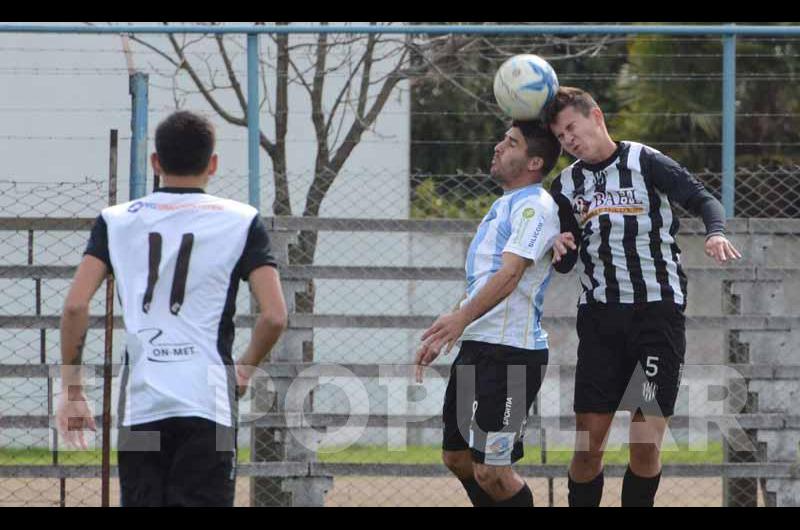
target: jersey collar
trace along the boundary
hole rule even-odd
[[[622,148],[622,142],[615,142],[617,146],[614,152],[607,159],[597,163],[593,164],[588,163],[584,161],[581,161],[582,167],[590,171],[599,171],[609,166],[619,155]]]
[[[196,188],[174,187],[162,187],[155,190],[156,192],[173,193],[181,194],[194,193],[206,193],[202,188]]]
[[[536,182],[538,183],[531,184],[521,187],[510,190],[505,190],[503,194],[505,196],[511,195],[518,192],[528,188],[538,187],[542,187],[542,182]]]

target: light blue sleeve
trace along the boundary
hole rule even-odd
[[[559,222],[554,201],[545,201],[539,196],[530,196],[516,204],[510,214],[511,234],[503,250],[537,262],[551,249],[553,243],[559,232]]]

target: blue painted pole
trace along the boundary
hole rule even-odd
[[[137,72],[130,76],[130,93],[132,97],[132,119],[131,126],[132,130],[130,164],[129,201],[144,196],[146,192],[147,163],[148,101],[148,74]]]
[[[723,105],[722,112],[723,116],[722,133],[722,201],[727,218],[732,218],[735,214],[734,206],[735,202],[735,136],[736,114],[736,35],[729,35],[724,37],[723,44]]]
[[[0,24],[0,33],[41,33],[64,34],[68,33],[97,34],[276,34],[431,34],[439,35],[456,34],[494,35],[509,34],[561,35],[566,34],[640,34],[724,36],[728,35],[771,36],[779,35],[800,36],[800,26],[795,25],[773,26],[739,26],[732,28],[727,25],[611,25],[588,24],[584,25],[468,25],[373,25],[332,25],[328,26],[312,25],[283,26],[263,25],[258,26],[246,25],[217,26],[199,25],[152,26],[138,25],[80,26],[76,25],[14,24]]]
[[[250,33],[247,37],[247,93],[248,103],[247,112],[248,134],[248,162],[249,174],[248,178],[249,204],[260,211],[260,180],[259,157],[260,132],[259,115],[259,89],[258,85],[259,75],[259,66],[258,57],[259,53],[258,34]]]

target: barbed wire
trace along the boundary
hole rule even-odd
[[[363,144],[390,145],[461,145],[492,146],[497,144],[496,140],[481,141],[471,140],[395,140],[379,139],[371,140],[366,138],[352,143]],[[52,141],[56,140],[73,141],[92,141],[107,140],[107,136],[75,136],[67,135],[61,136],[9,135],[0,135],[0,140],[19,141]],[[721,147],[723,142],[700,142],[696,141],[678,142],[666,142],[655,139],[645,139],[640,141],[662,146],[708,146]],[[800,142],[736,142],[736,146],[751,147],[765,146],[770,147],[793,147],[800,146]],[[317,139],[306,138],[308,139],[294,139],[286,140],[286,144],[317,144]],[[217,138],[217,142],[245,142],[246,138],[224,138]],[[131,136],[120,135],[119,140],[130,140]],[[154,138],[148,136],[148,141],[154,141]]]
[[[85,48],[0,46],[0,52],[29,53],[45,54],[52,53],[87,53],[110,54],[124,54],[122,48]],[[636,53],[636,57],[661,58],[668,58],[672,60],[690,60],[698,58],[708,58],[719,59],[723,58],[723,53],[691,53],[671,54],[645,51]],[[750,53],[737,52],[737,58],[780,58],[800,56],[800,54]],[[628,53],[606,53],[600,52],[591,54],[589,59],[602,58],[626,58],[632,55]],[[157,58],[161,56],[150,50],[137,49],[133,47],[129,53],[137,56]],[[208,53],[186,51],[185,56],[192,58],[204,59],[208,57]],[[499,45],[513,44],[513,40],[505,44],[502,40],[492,39]],[[453,56],[469,56],[469,53],[455,52]],[[586,45],[594,43],[592,41],[574,43],[578,45]],[[796,39],[789,39],[790,42],[800,44],[800,38]],[[561,44],[553,44],[543,43],[543,46],[556,46]]]
[[[504,44],[519,44],[524,45],[528,43],[520,43],[520,36],[534,38],[547,39],[541,44],[552,45],[562,45],[566,43],[577,45],[596,44],[598,36],[587,37],[578,35],[567,37],[555,35],[546,36],[538,35],[520,35],[515,36],[501,35],[492,36],[492,41]],[[58,46],[37,46],[12,46],[0,46],[0,50],[25,51],[29,50],[38,51],[69,51],[80,52],[88,50],[94,51],[94,48],[89,48]],[[754,43],[799,42],[800,37],[792,36],[768,36],[740,35],[736,39],[743,42]],[[669,35],[670,41],[683,43],[704,42],[720,42],[721,36],[717,35],[701,36],[683,35]],[[93,34],[91,38],[116,38],[124,34],[131,34],[125,30],[125,26],[118,26],[121,32],[102,36]],[[665,35],[639,34],[638,38],[650,40],[662,40]],[[117,52],[120,48],[99,48],[99,50],[109,52]],[[245,34],[226,34],[225,38],[239,37],[244,38]],[[313,38],[306,35],[289,35],[299,39],[306,39]],[[151,37],[165,39],[166,35],[155,35]],[[547,25],[558,25],[561,23],[540,23]],[[625,38],[618,35],[612,35],[620,39]],[[486,39],[486,36],[482,35],[478,39]],[[394,36],[390,34],[382,34],[386,36]],[[179,35],[184,35],[183,33],[175,32]],[[420,37],[419,33],[413,36]],[[144,51],[141,53],[153,53]]]
[[[75,107],[0,107],[0,113],[85,113],[90,114],[99,113],[128,113],[132,112],[132,107],[112,107],[108,108],[96,107],[87,108]],[[493,117],[497,115],[493,113],[483,111],[449,111],[445,110],[437,111],[395,110],[389,109],[382,111],[381,115],[420,116],[460,116]],[[624,115],[629,116],[663,117],[667,118],[692,116],[699,117],[723,117],[723,112],[704,112],[688,111],[686,112],[629,112]],[[800,113],[786,112],[767,113],[740,112],[736,114],[737,119],[742,118],[767,117],[780,117],[793,118],[800,117]],[[149,114],[164,112],[171,112],[178,109],[174,106],[151,106],[147,109]],[[309,116],[309,111],[292,110],[282,113],[291,116]],[[617,116],[622,113],[604,112],[605,116],[610,117]],[[205,110],[204,114],[215,116],[214,112]],[[272,116],[278,113],[271,112],[266,115]]]
[[[23,75],[48,77],[81,76],[111,77],[130,74],[126,67],[108,67],[96,68],[76,67],[72,68],[50,67],[0,67],[0,76],[18,76]],[[723,79],[722,71],[707,73],[670,73],[666,74],[650,73],[629,73],[628,77],[638,80],[687,81],[700,81],[719,80]],[[795,80],[799,77],[793,73],[780,74],[772,73],[747,73],[737,72],[737,81],[778,81]],[[619,74],[592,73],[588,72],[579,74],[560,74],[558,79],[567,80],[614,80],[619,78]],[[493,77],[493,70],[482,73],[459,74],[461,73],[447,74],[451,78],[457,80],[472,79],[483,76]],[[167,77],[173,77],[177,70],[139,69],[145,73]],[[349,79],[351,75],[344,73],[328,72],[325,77],[331,79]],[[246,76],[247,70],[234,70],[235,75]],[[291,80],[297,80],[296,75],[290,74],[286,76]]]
[[[401,218],[441,218],[465,214],[476,220],[485,210],[485,199],[496,195],[496,187],[488,175],[477,171],[436,173],[363,164],[346,166],[346,173],[340,174],[336,184],[352,179],[358,185],[356,193],[332,193],[325,198],[325,206],[333,204],[335,208],[321,213],[320,217],[363,217],[370,221],[390,215]],[[15,174],[11,179],[0,177],[0,206],[6,216],[61,217],[67,215],[92,217],[106,200],[107,178],[101,177],[76,180],[65,177],[66,170],[59,172],[58,183],[35,175],[36,166],[28,163],[24,168],[28,175]],[[400,314],[433,314],[457,298],[458,282],[421,280],[415,283],[414,304],[401,302],[412,291],[403,283],[401,297],[392,281],[366,280],[322,280],[316,283],[317,314],[357,312],[362,309],[351,301],[357,299],[372,312],[383,311]],[[736,217],[757,217],[768,219],[799,216],[800,164],[737,166]],[[426,502],[444,504],[466,501],[457,481],[446,479],[454,491],[449,493],[425,477],[412,484],[401,483],[406,478],[388,477],[385,483],[378,477],[358,478],[361,489],[351,486],[354,477],[337,477],[329,498],[333,504],[386,502],[395,506],[419,491],[429,496]],[[358,233],[333,234],[336,238],[347,237],[347,245],[339,244],[336,252],[318,252],[313,264],[330,265],[326,260],[339,260],[348,267],[408,266],[416,258],[410,245],[406,251],[393,234],[363,231]],[[85,247],[86,233],[37,233],[32,253],[25,232],[9,231],[0,235],[0,241],[8,246],[5,264],[24,264],[31,252],[35,264],[75,265]],[[384,341],[380,330],[367,330],[370,336],[381,338],[380,348],[375,348],[357,329],[314,329],[314,360],[318,362],[323,354],[342,362],[341,351],[359,363],[373,363],[388,350],[406,353],[408,343],[418,343],[416,335],[401,343],[395,337]],[[0,380],[0,414],[37,415],[48,393],[25,380],[22,384]],[[690,502],[720,505],[723,500],[697,501],[696,496],[712,490],[721,497],[723,477],[681,479],[679,484],[674,477],[667,477],[659,495],[660,503],[684,504]],[[0,339],[0,358],[6,362],[38,363],[40,330],[36,329],[4,330]],[[21,504],[38,502],[59,489],[55,480],[46,484],[15,477],[0,479],[0,503]],[[4,315],[31,315],[36,312],[31,279],[3,280],[1,307]],[[5,100],[0,115],[21,119],[20,114],[43,113],[101,115],[131,112],[128,106],[101,108],[95,106],[41,105],[8,106],[14,103]],[[2,141],[90,141],[107,142],[107,135],[77,134],[87,129],[61,128],[74,134],[60,134],[50,127],[23,133],[0,135]],[[240,200],[247,195],[247,174],[240,170],[235,172],[227,171],[213,177],[208,188],[210,192]],[[425,243],[424,263],[437,267],[462,267],[463,260],[459,252],[466,249],[453,238],[454,248],[447,250],[446,245]],[[16,445],[25,448],[44,448],[42,463],[49,457],[47,431],[0,431],[0,446]],[[368,145],[423,145],[450,146],[475,146],[489,149],[497,140],[482,141],[451,139],[447,141],[420,139],[365,139],[361,142]],[[43,315],[57,314],[66,291],[66,281],[44,279]],[[287,172],[294,215],[304,210],[296,204],[306,197],[311,172]],[[691,313],[686,321],[697,315],[735,314],[720,295],[716,297],[693,293],[692,303],[706,303],[705,313]],[[714,66],[714,71],[688,74],[670,73],[637,78],[669,81],[680,80],[695,88],[695,82],[721,79]],[[69,503],[81,505],[96,502],[99,489],[91,490],[89,479],[70,479],[69,484],[77,486],[78,494],[70,490]],[[733,331],[701,330],[705,338],[701,348],[696,341],[693,356],[717,352],[705,343],[722,344]],[[489,117],[489,112],[441,112],[384,110],[381,115]],[[770,251],[771,267],[794,267],[789,250],[779,262],[775,249],[793,248],[797,238],[781,237]],[[740,69],[738,79],[747,82],[793,80],[789,73],[776,72],[748,75]],[[704,112],[637,113],[632,116],[720,118],[723,114],[715,110]],[[711,192],[719,196],[721,171],[694,170]],[[787,107],[786,112],[736,114],[739,123],[752,118],[797,118],[800,114]],[[720,149],[722,142],[663,142],[653,139],[650,145]],[[737,142],[740,147],[794,148],[799,142]],[[574,356],[575,339],[554,343],[554,365],[562,351]],[[617,77],[598,72],[591,75],[563,75],[560,80],[611,80]],[[271,193],[273,172],[265,169],[260,172],[262,198]],[[315,397],[314,412],[338,412],[334,403],[325,403],[320,392]],[[95,333],[87,343],[87,358],[97,357],[101,345]],[[52,363],[58,355],[53,332],[48,332],[47,360]],[[562,478],[560,483],[557,503],[566,504],[566,481]],[[218,141],[245,143],[244,128],[241,137],[227,134]],[[287,141],[293,145],[313,145],[317,141],[312,137]],[[543,389],[540,395],[543,401],[559,399],[558,393]],[[711,281],[691,279],[690,289],[703,289]],[[386,192],[386,182],[394,183],[402,192],[399,197]],[[678,63],[693,56],[652,55]],[[693,266],[692,243],[686,241],[687,268]],[[175,107],[158,105],[149,109],[150,114],[172,111]],[[720,42],[720,37],[703,37],[679,42]],[[290,110],[287,115],[308,117],[307,111]],[[750,240],[753,244],[747,248],[763,249],[762,240]],[[237,491],[237,498],[249,499],[250,490]],[[452,210],[442,209],[439,202],[455,202]],[[10,83],[8,70],[0,69],[6,83]],[[574,315],[574,306],[567,304],[566,314]],[[569,43],[595,42],[589,39],[577,39]],[[237,341],[248,332],[237,329]],[[23,463],[12,456],[4,462]],[[128,70],[120,67],[113,70],[121,75]],[[787,293],[797,283],[786,282]],[[412,455],[407,455],[407,463],[417,463]],[[63,116],[56,116],[49,123],[63,121]],[[606,58],[626,56],[622,54],[605,54]],[[121,141],[130,141],[130,134],[119,137]],[[425,237],[445,237],[440,234],[425,234]],[[247,297],[247,289],[240,289],[240,296]],[[36,59],[30,51],[23,59]],[[711,58],[719,58],[722,54],[704,54]],[[556,313],[550,305],[547,318]],[[785,272],[788,281],[797,277]],[[256,441],[248,450],[259,449]],[[473,76],[461,73],[459,80]],[[570,393],[571,387],[560,391],[566,395]],[[563,401],[571,411],[569,398]],[[49,49],[41,53],[60,53]],[[771,39],[777,43],[789,39]],[[741,37],[737,42],[751,42]],[[425,214],[415,215],[415,208]],[[51,67],[34,66],[40,70]],[[759,53],[758,57],[773,57]]]

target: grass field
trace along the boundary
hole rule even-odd
[[[441,464],[441,449],[437,446],[408,446],[403,451],[391,450],[385,446],[358,446],[354,445],[343,449],[328,448],[317,456],[319,461],[329,463],[381,463],[404,464]],[[690,449],[685,445],[679,445],[677,450],[666,450],[662,452],[662,460],[664,464],[675,463],[688,464],[719,463],[723,461],[722,447],[721,443],[709,443],[705,450]],[[52,455],[48,449],[2,449],[0,453],[0,465],[52,465]],[[90,451],[60,451],[58,455],[59,465],[101,465],[101,454],[99,450]],[[568,464],[571,458],[572,451],[568,449],[549,449],[546,453],[546,464]],[[624,464],[628,462],[628,445],[623,445],[621,450],[607,452],[604,461],[608,464]],[[537,464],[542,462],[540,448],[536,446],[526,446],[525,455],[519,464]],[[239,452],[238,461],[247,463],[250,459],[250,449],[244,448]],[[111,453],[111,463],[116,465],[116,452]]]
[[[439,446],[409,446],[403,451],[393,451],[384,446],[351,446],[338,451],[333,448],[319,454],[319,461],[330,463],[359,463],[428,464],[441,466],[442,476],[435,477],[354,475],[335,476],[325,497],[324,506],[468,506],[469,502],[460,484],[447,473],[442,463]],[[8,478],[0,479],[0,506],[58,506],[60,502],[60,487],[66,487],[64,501],[67,506],[100,506],[100,478],[69,478],[60,484],[57,478]],[[663,479],[656,501],[656,506],[721,506],[723,502],[723,480],[719,477],[691,477],[669,476]],[[565,476],[551,479],[530,476],[525,479],[533,490],[537,506],[567,506],[567,485]],[[722,445],[717,443],[700,452],[684,446],[663,452],[664,463],[702,464],[722,462]],[[51,465],[53,456],[47,449],[0,450],[0,466],[25,465]],[[100,465],[100,451],[59,452],[59,463],[66,465]],[[622,478],[607,477],[601,506],[619,506]],[[237,479],[236,506],[247,506],[251,504],[252,479],[242,476]],[[547,464],[567,464],[571,457],[571,450],[548,450]],[[625,464],[628,458],[627,447],[623,445],[622,450],[608,452],[604,461],[608,464]],[[536,464],[542,462],[538,446],[528,446],[521,464]],[[119,482],[114,478],[110,484],[112,505],[119,504]],[[246,449],[239,453],[240,462],[250,461],[250,451]],[[112,454],[112,463],[116,463],[116,454]],[[763,503],[759,494],[759,505]]]

